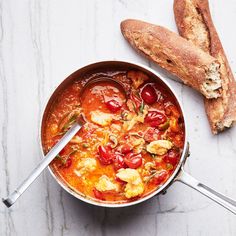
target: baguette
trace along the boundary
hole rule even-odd
[[[129,43],[139,52],[145,55],[149,59],[150,59],[166,70],[180,78],[184,83],[199,91],[207,98],[216,98],[221,96],[221,84],[220,65],[217,60],[197,47],[192,43],[176,34],[163,27],[136,20],[126,20],[121,23],[121,29],[122,33]]]
[[[208,118],[213,134],[216,134],[232,126],[236,120],[236,83],[220,40],[212,20],[209,7],[208,0],[174,0],[174,13],[176,22],[180,35],[184,37],[217,59],[221,65],[220,67],[222,83],[222,97],[215,99],[205,99],[205,107]]]

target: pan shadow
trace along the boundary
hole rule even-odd
[[[150,218],[152,219],[154,228],[152,227],[151,231],[155,231],[157,227],[155,227],[157,214],[161,213],[159,200],[158,197],[154,197],[140,204],[123,208],[109,208],[101,207],[90,205],[79,200],[75,198],[63,190],[63,205],[67,208],[65,209],[67,221],[69,222],[71,220],[68,218],[73,218],[74,221],[78,222],[78,225],[70,225],[68,223],[68,227],[72,226],[73,230],[75,230],[86,235],[120,235],[118,234],[124,235],[120,232],[128,233],[132,228],[136,228],[135,232],[137,232],[137,228],[140,228],[140,235],[143,235],[143,227],[148,219],[150,226]],[[128,235],[132,235],[131,231]]]

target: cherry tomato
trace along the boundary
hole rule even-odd
[[[127,154],[132,151],[132,146],[128,144],[123,144],[120,149],[120,150],[122,154]]]
[[[67,154],[65,153],[67,152],[65,148],[63,148],[59,153],[59,154],[61,157]]]
[[[143,155],[139,154],[130,153],[126,155],[124,159],[125,164],[130,168],[133,169],[135,169],[141,166],[142,164],[142,156]]]
[[[113,155],[113,162],[114,168],[116,171],[122,168],[125,168],[126,167],[126,163],[125,165],[124,159],[122,155],[118,153],[117,153]]]
[[[101,163],[101,164],[106,165],[108,165],[112,163],[113,161],[113,156],[111,152],[111,148],[107,146],[108,147],[100,146],[98,147],[98,151],[99,153],[98,158]]]
[[[157,100],[157,94],[154,87],[152,85],[148,84],[144,86],[141,92],[141,96],[144,102],[148,104],[152,104],[156,102]]]
[[[160,185],[160,184],[164,183],[165,179],[166,180],[168,176],[168,172],[165,170],[162,171],[158,173],[153,177],[152,182],[153,183],[156,185]]]
[[[153,127],[149,127],[151,128],[148,128],[144,135],[144,140],[148,142],[150,142],[161,139],[161,136],[162,132],[157,129]]]
[[[95,198],[99,199],[100,200],[105,200],[105,199],[102,192],[98,191],[95,187],[93,190],[93,191]]]
[[[121,108],[121,104],[116,100],[113,99],[106,102],[106,104],[107,108],[112,112],[116,112],[120,110]]]
[[[161,123],[162,124],[167,121],[167,117],[162,113],[157,111],[149,111],[146,117],[145,118],[145,122],[149,123],[150,125],[150,126],[154,127],[158,127]]]
[[[179,155],[180,156],[178,151],[176,150],[170,150],[163,158],[164,162],[172,164],[174,166],[178,163],[179,159]]]

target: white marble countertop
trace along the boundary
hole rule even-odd
[[[136,18],[163,25],[176,31],[172,7],[173,1],[153,0],[89,0],[0,0],[0,166],[0,197],[5,196],[14,189],[41,159],[39,141],[39,124],[44,105],[55,87],[68,75],[82,66],[95,61],[113,59],[137,62],[156,68],[134,52],[125,41],[120,33],[119,24],[121,20],[128,18]],[[152,199],[142,204],[124,209],[107,209],[91,206],[77,200],[62,190],[46,170],[12,208],[7,209],[0,203],[0,235],[91,235],[95,236],[118,235],[163,235],[215,235],[236,235],[236,219],[234,215],[197,192],[179,183],[173,184],[168,190],[166,194]],[[191,156],[186,165],[186,170],[195,177],[213,188],[229,196],[236,198],[236,128],[230,130],[217,136],[211,135],[203,106],[202,97],[195,92],[177,82],[169,80],[175,89],[186,111],[189,128],[189,140],[191,144]],[[236,21],[236,0],[222,1],[210,0],[212,15],[234,72],[236,67],[235,57],[236,53],[236,32],[231,25]]]

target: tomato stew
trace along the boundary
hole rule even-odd
[[[77,116],[82,112],[85,116],[87,122],[55,159],[50,165],[56,175],[60,176],[73,190],[84,195],[90,199],[114,203],[123,203],[133,201],[148,195],[164,184],[174,171],[179,161],[184,145],[184,127],[182,114],[172,95],[156,81],[140,71],[134,70],[129,71],[103,72],[108,76],[120,82],[126,90],[127,97],[116,84],[108,81],[94,83],[85,89],[81,98],[80,92],[84,84],[89,80],[100,77],[99,73],[75,81],[67,87],[58,97],[51,107],[43,134],[43,145],[45,153],[56,143],[75,121]]]

